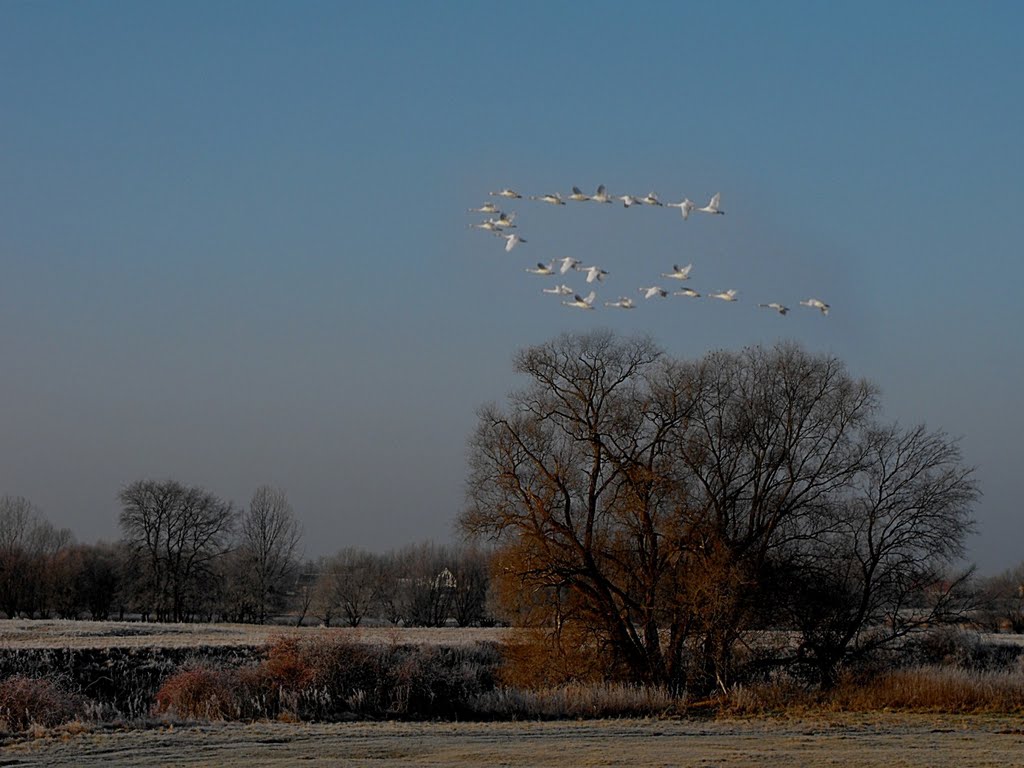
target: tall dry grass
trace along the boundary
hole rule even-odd
[[[1024,712],[1024,672],[1017,670],[977,670],[930,665],[892,670],[869,676],[845,675],[834,689],[823,691],[810,689],[794,679],[783,677],[767,682],[733,688],[718,701],[719,712],[736,715],[803,712],[816,710],[830,711],[872,712],[881,711],[933,712],[961,714],[997,713],[1006,714]]]
[[[685,700],[673,697],[665,688],[650,686],[634,686],[623,683],[575,683],[537,689],[528,689],[503,687],[477,695],[470,704],[473,714],[481,718],[530,720],[662,716],[681,713],[685,710]]]
[[[895,670],[865,681],[851,682],[831,693],[831,705],[837,709],[856,711],[878,710],[882,709],[962,713],[1011,713],[1024,712],[1024,672],[1011,670],[973,670],[951,667],[926,666],[915,668]]]

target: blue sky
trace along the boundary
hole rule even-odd
[[[308,554],[352,545],[383,549],[426,538],[447,539],[463,499],[466,442],[477,407],[518,385],[510,370],[513,351],[564,331],[599,326],[650,334],[676,356],[787,338],[844,358],[851,371],[882,386],[886,417],[956,435],[983,488],[970,555],[988,573],[1023,560],[1017,486],[1024,428],[1020,232],[1024,114],[1024,11],[1013,3],[773,3],[555,4],[14,2],[0,5],[0,493],[25,495],[84,540],[116,536],[117,489],[142,477],[176,477],[244,504],[260,483],[284,487],[305,524]],[[568,255],[609,269],[598,303],[631,293],[674,263],[695,263],[691,282],[700,290],[739,289],[737,304],[676,299],[626,312],[573,312],[539,291],[544,281],[523,273],[524,266]],[[465,213],[503,185],[536,194],[603,184],[614,194],[658,192],[665,201],[722,194],[724,218],[591,204],[555,209],[528,200],[513,206],[526,242],[509,255]],[[834,306],[828,319],[795,304],[817,294]],[[795,307],[784,319],[754,305],[775,299]]]

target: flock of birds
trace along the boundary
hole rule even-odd
[[[694,212],[723,216],[720,193],[714,194],[706,206],[699,207],[687,197],[676,203],[662,203],[654,192],[641,196],[627,194],[611,196],[604,185],[599,185],[594,195],[589,195],[574,186],[567,199],[571,201],[610,204],[617,200],[626,208],[644,206],[678,208],[684,221]],[[490,218],[468,226],[488,232],[505,241],[504,250],[509,252],[528,241],[516,232],[516,213],[504,213],[495,202],[489,201],[479,207],[469,209],[470,213],[487,214]],[[602,283],[609,272],[597,266],[588,266],[573,257],[564,257],[545,264],[540,262],[524,271],[535,275],[561,277],[570,272],[585,273],[587,284]],[[584,297],[563,282],[551,287],[542,289],[542,293],[574,297],[561,301],[564,306],[588,310],[595,310],[596,291],[592,290]],[[671,292],[658,284],[638,288],[644,300],[665,298],[670,295],[699,299],[703,294],[687,286]],[[684,266],[673,265],[671,271],[660,273],[663,278],[684,282],[689,279],[693,264]],[[529,199],[556,206],[566,205],[566,201],[557,193],[538,195],[530,195]],[[831,306],[820,299],[812,297],[798,303],[818,311],[827,316]],[[621,309],[634,309],[636,304],[631,297],[621,296],[615,301],[604,302],[606,307]],[[705,297],[730,302],[737,302],[737,291],[731,288],[717,293],[706,293]],[[522,195],[508,187],[491,193],[490,196],[512,200],[524,199]],[[757,304],[785,316],[790,311],[790,307],[778,302]]]

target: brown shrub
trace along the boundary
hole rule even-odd
[[[233,670],[223,670],[200,667],[179,672],[169,677],[156,693],[154,711],[159,714],[165,714],[184,719],[223,720],[238,718],[240,713],[240,694],[245,695],[240,689],[239,675]]]
[[[0,682],[0,731],[25,731],[34,725],[46,727],[52,727],[75,719],[81,715],[85,704],[81,697],[70,693],[51,680],[15,675]]]
[[[261,667],[266,676],[276,686],[292,690],[298,690],[308,685],[315,675],[307,649],[308,643],[303,643],[299,638],[286,636],[277,639],[270,644]]]

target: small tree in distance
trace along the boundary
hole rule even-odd
[[[248,509],[241,521],[237,557],[249,598],[253,606],[256,621],[261,624],[265,623],[269,612],[283,607],[286,590],[296,572],[302,534],[301,527],[284,491],[261,485],[254,493]]]

